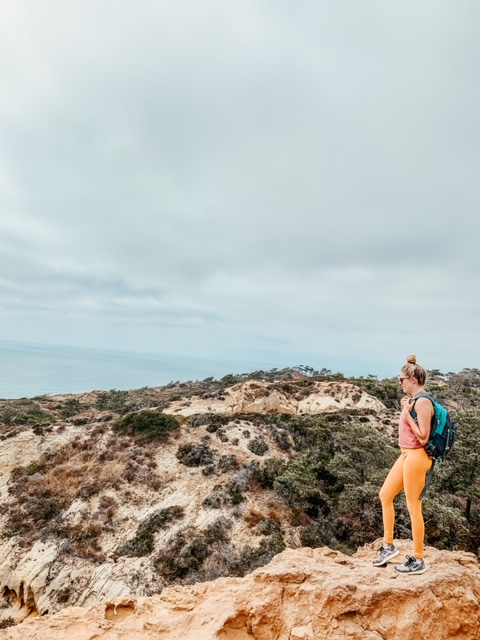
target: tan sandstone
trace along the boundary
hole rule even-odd
[[[179,446],[210,435],[205,425],[191,428],[185,423],[174,438],[163,444],[155,453],[159,486],[153,489],[143,485],[129,486],[130,500],[107,488],[103,494],[118,501],[114,527],[104,530],[99,540],[105,559],[99,563],[63,552],[64,539],[48,538],[25,544],[21,536],[0,538],[0,586],[6,606],[0,609],[0,622],[13,620],[18,622],[30,616],[56,613],[66,605],[86,607],[95,603],[121,597],[143,597],[159,591],[163,585],[161,577],[153,569],[147,558],[115,556],[116,549],[134,536],[138,525],[157,510],[177,506],[184,508],[184,517],[169,528],[158,532],[155,539],[156,549],[162,548],[177,531],[190,526],[200,531],[222,517],[231,519],[231,507],[207,508],[203,504],[219,482],[217,475],[205,476],[197,469],[187,468],[179,462],[176,453]],[[215,446],[218,455],[235,456],[242,465],[261,459],[249,448],[249,440],[261,437],[268,445],[270,455],[283,460],[289,455],[279,448],[270,429],[246,420],[235,420],[235,413],[330,413],[348,408],[366,410],[372,426],[379,428],[385,407],[379,400],[367,394],[359,387],[346,381],[314,382],[305,389],[289,383],[284,384],[256,381],[248,381],[230,387],[211,397],[194,397],[171,403],[165,411],[182,415],[210,412],[232,414],[232,421],[224,425],[225,440],[216,439]],[[29,427],[3,440],[0,452],[0,499],[3,503],[16,499],[8,493],[11,471],[18,466],[25,466],[66,443],[81,439],[102,424],[103,412],[89,409],[81,414],[79,424],[67,421],[37,436]],[[270,494],[261,495],[252,491],[246,493],[242,508],[244,515],[252,510],[267,513],[273,508],[281,516],[286,546],[295,548],[300,545],[298,531],[290,525],[288,515],[281,499]],[[76,499],[62,515],[63,522],[73,526],[89,518],[98,508],[99,496],[85,499]],[[240,550],[246,543],[256,548],[264,537],[250,528],[243,518],[232,518],[231,545]],[[110,436],[108,431],[97,439],[95,446],[99,452],[107,449]],[[94,403],[99,392],[79,396],[84,403]],[[52,407],[68,396],[54,396],[48,404]],[[5,525],[5,511],[0,516],[0,531]],[[56,597],[68,592],[68,603]],[[225,484],[228,473],[221,478]]]
[[[303,397],[296,397],[286,388],[279,387],[278,383],[248,381],[231,386],[225,390],[221,396],[217,395],[209,398],[199,397],[192,397],[181,399],[170,404],[164,409],[165,413],[187,416],[205,412],[222,414],[247,413],[256,413],[315,414],[326,413],[349,409],[367,409],[379,412],[385,410],[384,404],[355,385],[347,382],[323,382],[315,381],[307,394]]]
[[[391,564],[384,568],[374,568],[371,564],[375,545],[367,545],[350,557],[327,548],[286,550],[268,564],[243,578],[221,578],[212,582],[166,588],[160,595],[148,598],[119,597],[84,608],[72,607],[53,615],[30,619],[15,627],[0,631],[1,640],[215,640],[421,640],[427,638],[465,640],[478,640],[480,636],[480,566],[472,553],[439,551],[429,547],[426,551],[427,573],[408,577],[396,574]],[[402,553],[411,553],[411,542],[397,541]]]

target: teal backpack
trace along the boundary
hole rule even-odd
[[[427,397],[432,403],[434,407],[430,436],[424,447],[428,455],[433,459],[442,462],[448,454],[453,445],[456,438],[458,427],[458,423],[451,418],[446,408],[441,405],[434,397],[426,393],[421,393],[414,397],[414,402],[421,397]],[[412,416],[416,421],[416,412],[412,408]]]
[[[425,487],[420,497],[422,499],[431,481],[436,460],[442,463],[454,444],[457,435],[458,427],[458,423],[451,418],[446,408],[437,401],[434,397],[427,393],[421,393],[414,397],[414,402],[421,397],[427,397],[432,403],[434,407],[434,414],[432,418],[431,429],[429,438],[427,442],[424,446],[426,452],[432,459],[432,465],[427,475]],[[415,421],[417,420],[417,415],[413,407],[411,413]]]

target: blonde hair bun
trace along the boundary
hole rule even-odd
[[[411,354],[407,356],[407,363],[414,364],[416,364],[417,359],[415,354]]]

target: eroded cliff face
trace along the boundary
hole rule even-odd
[[[287,550],[277,556],[267,565],[243,578],[225,578],[189,586],[175,586],[165,589],[161,595],[145,598],[120,597],[107,600],[86,608],[70,607],[56,614],[28,620],[17,626],[0,631],[0,639],[11,640],[127,640],[248,640],[418,640],[426,638],[473,640],[480,638],[480,566],[472,554],[426,549],[427,572],[423,575],[407,576],[396,574],[391,563],[386,568],[374,568],[371,564],[375,545],[368,545],[351,558],[328,548]],[[411,553],[411,542],[396,541],[402,552]]]
[[[43,400],[42,409],[56,418],[49,428],[5,426],[0,451],[0,499],[5,508],[0,513],[0,586],[3,598],[0,604],[0,624],[56,612],[67,606],[84,606],[121,596],[151,596],[170,584],[161,573],[168,560],[157,556],[177,553],[170,547],[176,539],[189,549],[189,541],[224,538],[223,551],[211,553],[196,580],[206,580],[229,575],[243,575],[241,558],[264,554],[268,559],[285,547],[300,547],[299,527],[291,524],[292,518],[285,501],[271,491],[246,491],[251,465],[261,463],[266,454],[286,462],[293,454],[287,432],[235,417],[235,413],[331,413],[344,409],[367,409],[364,419],[374,428],[382,423],[375,415],[386,410],[382,403],[348,382],[316,382],[305,389],[297,385],[250,381],[223,390],[213,397],[197,397],[169,402],[163,411],[182,416],[206,413],[233,414],[215,434],[205,420],[191,425],[185,417],[181,427],[169,441],[147,448],[137,447],[134,442],[114,434],[110,426],[115,414],[93,408],[100,392],[78,395],[82,406],[89,407],[70,419],[58,420],[58,411],[65,406],[66,397],[56,396]],[[182,445],[204,446],[208,441],[213,457],[209,473],[203,473],[204,467],[187,467],[179,461],[177,454]],[[137,549],[125,551],[126,546],[141,545],[138,527],[152,523],[153,547],[147,554]],[[157,526],[160,515],[175,510],[180,516],[163,526]],[[19,467],[24,470],[19,482],[12,479]],[[56,460],[49,468],[44,461]],[[253,444],[262,444],[261,452]]]
[[[167,413],[186,416],[202,413],[232,414],[237,413],[281,413],[297,415],[327,413],[347,409],[368,409],[378,413],[386,409],[380,401],[361,390],[358,386],[345,382],[315,382],[306,390],[287,383],[283,385],[276,383],[253,381],[246,381],[232,386],[207,398],[203,397],[182,399],[171,403],[163,410]]]

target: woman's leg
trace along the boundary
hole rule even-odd
[[[414,557],[420,560],[423,559],[424,529],[424,523],[422,511],[422,502],[419,497],[425,485],[425,480],[426,474],[431,467],[432,461],[425,451],[423,447],[421,448],[408,450],[405,461],[404,468],[404,486],[408,510],[410,515],[412,531]]]
[[[393,502],[396,495],[400,492],[404,485],[403,476],[403,471],[405,454],[402,453],[392,467],[384,482],[379,494],[382,506],[382,511],[384,530],[384,544],[393,544],[394,534],[394,528],[395,514]]]

